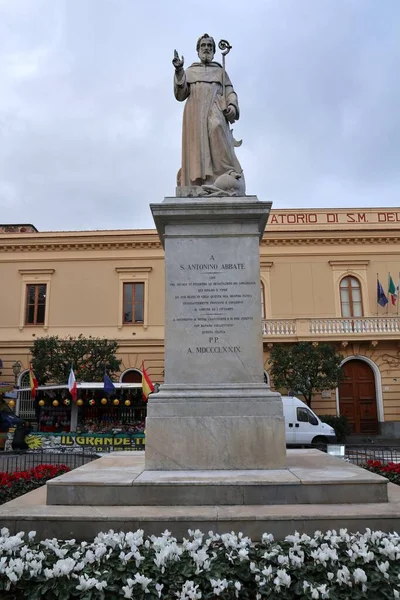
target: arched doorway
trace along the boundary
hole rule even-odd
[[[126,383],[142,383],[142,372],[137,369],[128,369],[121,375],[120,380],[121,382]]]
[[[369,364],[363,360],[353,359],[346,362],[342,365],[342,378],[339,387],[339,406],[340,414],[346,416],[352,427],[352,433],[366,435],[375,435],[379,433],[379,427],[377,409],[375,378],[374,372]]]
[[[139,388],[135,390],[130,390],[130,395],[129,399],[132,399],[132,404],[130,409],[136,420],[143,420],[146,418],[147,406],[143,401],[142,394],[142,390],[143,389]],[[120,383],[142,383],[142,373],[139,369],[131,368],[121,374],[120,379]]]
[[[35,402],[31,395],[30,384],[30,377],[29,370],[24,370],[26,371],[21,372],[18,378],[18,388],[25,388],[25,391],[18,390],[17,400],[16,407],[16,414],[20,417],[25,420],[31,420],[36,418]]]

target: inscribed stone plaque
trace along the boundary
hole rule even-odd
[[[260,292],[258,239],[256,235],[243,237],[233,235],[225,236],[220,237],[174,238],[166,240],[166,382],[193,383],[238,383],[262,381],[261,299]]]

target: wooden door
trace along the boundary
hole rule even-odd
[[[352,360],[345,363],[342,368],[342,378],[339,388],[339,400],[340,414],[346,416],[350,422],[352,427],[352,433],[356,434],[373,435],[378,434],[379,430],[377,412],[375,382],[374,374],[370,366],[365,362],[361,360]]]

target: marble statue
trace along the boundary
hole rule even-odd
[[[175,68],[174,85],[175,98],[179,101],[186,101],[183,117],[182,142],[182,162],[177,179],[177,195],[182,197],[205,196],[213,197],[224,196],[245,196],[245,182],[243,172],[235,153],[235,147],[242,143],[235,141],[230,125],[239,119],[239,110],[238,99],[225,68],[225,56],[232,47],[223,39],[219,44],[223,57],[223,65],[213,61],[216,49],[215,40],[210,36],[204,33],[197,42],[197,50],[200,62],[195,62],[185,70],[183,55],[180,59],[176,49],[172,63]]]

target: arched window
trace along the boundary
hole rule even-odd
[[[363,317],[363,309],[360,283],[358,279],[352,276],[345,276],[340,283],[340,294],[342,317]]]
[[[129,368],[121,374],[120,378],[120,382],[127,383],[141,383],[142,381],[142,374],[140,370],[135,368]]]
[[[264,286],[263,282],[260,282],[261,294],[261,313],[262,319],[264,319],[266,318],[265,307],[265,293]]]

